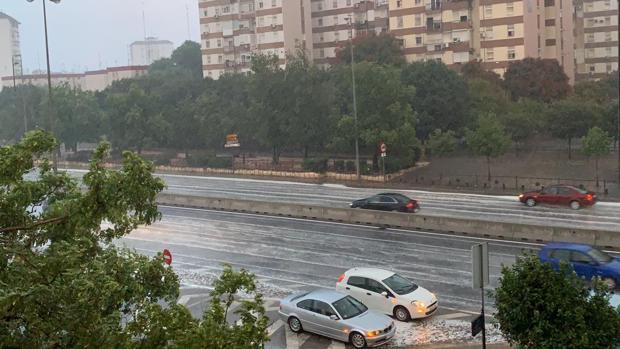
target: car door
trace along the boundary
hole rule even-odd
[[[552,266],[555,271],[559,270],[560,264],[563,262],[567,264],[570,264],[570,253],[571,251],[563,249],[555,249],[549,251],[548,261]]]
[[[369,209],[380,210],[381,208],[382,203],[381,202],[380,196],[376,195],[369,198],[364,206],[364,208]]]
[[[376,280],[369,278],[366,279],[367,283],[366,302],[365,304],[370,308],[386,314],[393,314],[393,307],[392,300],[394,300],[394,296],[383,284]],[[387,293],[387,297],[382,294],[383,292]]]
[[[389,211],[398,210],[399,206],[397,200],[389,196],[380,196],[381,208],[382,210]]]
[[[551,204],[555,204],[557,202],[557,198],[558,188],[556,187],[549,187],[542,190],[538,198],[541,203]]]
[[[303,329],[309,332],[317,333],[318,329],[317,320],[315,316],[314,305],[314,299],[307,299],[299,302],[297,304],[299,319],[301,321]]]
[[[356,276],[350,276],[347,281],[347,285],[345,287],[345,292],[354,298],[358,300],[363,303],[364,296],[366,291],[365,286],[366,283],[365,278]]]
[[[556,203],[559,204],[566,205],[570,204],[571,201],[575,194],[572,189],[565,187],[559,187],[557,188],[558,192],[556,198]]]
[[[342,339],[345,328],[346,327],[331,305],[330,304],[317,300],[314,303],[314,308],[316,312],[315,316],[317,320],[316,323],[320,328],[319,333],[329,337],[338,339]],[[335,316],[339,318],[336,320],[332,319],[331,316]]]
[[[577,274],[578,275],[586,280],[591,280],[595,276],[597,276],[597,266],[593,264],[592,258],[586,254],[578,251],[571,251],[570,260],[571,265]]]

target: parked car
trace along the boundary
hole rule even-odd
[[[374,268],[354,268],[347,271],[338,278],[336,286],[337,290],[352,296],[361,301],[371,309],[392,316],[401,321],[408,321],[412,318],[422,318],[430,316],[438,309],[438,300],[434,294],[399,275],[393,272]]]
[[[358,208],[378,210],[388,211],[409,212],[417,212],[420,210],[420,206],[419,202],[408,197],[402,194],[394,193],[382,193],[366,198],[353,201],[350,205],[351,208]]]
[[[554,269],[558,270],[562,261],[570,265],[577,275],[587,280],[590,280],[595,277],[600,277],[613,291],[620,282],[620,258],[615,258],[604,252],[589,245],[572,243],[561,243],[558,242],[545,245],[539,252],[539,257],[542,262],[551,264]]]
[[[382,345],[391,340],[395,333],[395,327],[393,321],[385,315],[370,310],[358,300],[352,297],[333,290],[317,290],[310,292],[291,295],[281,300],[279,313],[283,321],[287,322],[291,331],[297,333],[303,331],[311,332],[348,343],[359,349],[368,346],[373,347]]]
[[[595,204],[597,200],[597,195],[593,192],[589,191],[572,186],[564,185],[554,185],[535,191],[525,192],[518,197],[520,201],[530,207],[543,203],[544,204],[548,204],[567,205],[576,210],[586,206],[590,206]]]

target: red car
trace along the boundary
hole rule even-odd
[[[565,185],[553,185],[537,191],[533,191],[524,193],[519,196],[520,201],[530,207],[532,207],[540,203],[549,204],[567,205],[576,210],[584,206],[590,206],[595,204],[597,200],[596,194],[593,192],[581,189],[576,187]]]

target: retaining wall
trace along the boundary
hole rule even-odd
[[[429,216],[420,213],[414,214],[364,210],[358,209],[324,207],[298,204],[215,198],[166,194],[160,194],[158,198],[158,204],[186,207],[206,208],[210,209],[312,219],[379,226],[386,226],[398,228],[442,232],[472,236],[489,237],[510,240],[536,242],[560,241],[584,243],[612,249],[620,249],[620,232],[531,225],[527,224],[496,222],[480,220],[445,217]]]

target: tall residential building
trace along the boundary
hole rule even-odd
[[[608,74],[613,71],[618,72],[618,0],[580,0],[576,3],[575,14],[576,23],[575,34],[575,43],[576,79],[579,80],[599,78]]]
[[[281,64],[285,64],[287,55],[293,54],[299,49],[303,49],[311,60],[312,54],[311,0],[203,0],[199,1],[203,60],[203,76],[216,79],[226,72],[247,72],[250,68],[250,58],[253,53],[270,54],[276,55],[279,59]]]
[[[571,0],[457,0],[451,1],[431,0],[390,0],[390,29],[392,33],[404,39],[404,49],[408,61],[438,59],[449,65],[457,65],[476,59],[483,61],[483,66],[500,74],[504,73],[510,61],[522,59],[526,57],[557,59],[568,76],[574,81],[574,45],[573,32],[574,24]]]
[[[312,9],[313,54],[315,64],[327,66],[336,55],[337,50],[344,46],[351,35],[355,37],[372,33],[379,34],[389,31],[388,18],[388,0],[312,0]],[[352,28],[349,21],[354,21]]]
[[[0,11],[0,78],[7,76],[13,76],[14,63],[16,62],[20,63],[21,61],[20,41],[19,32],[19,22],[13,18]],[[0,90],[2,86],[2,81],[0,81]]]
[[[131,65],[138,66],[149,65],[160,59],[171,57],[174,47],[172,42],[167,40],[161,40],[151,37],[149,37],[142,41],[135,41],[130,46],[130,57]]]

